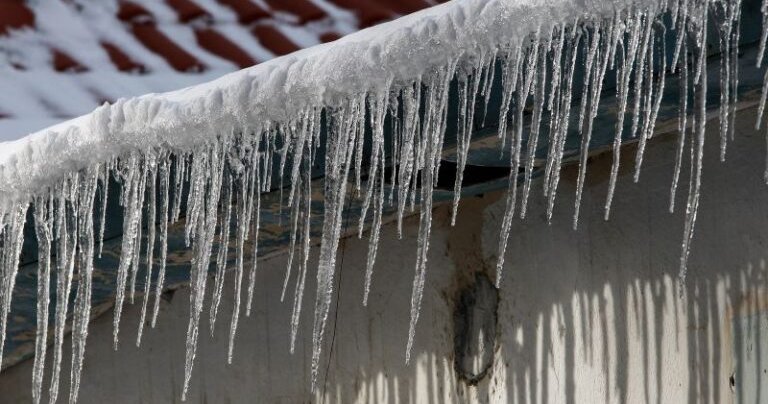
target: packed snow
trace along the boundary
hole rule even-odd
[[[91,271],[102,242],[107,184],[112,177],[120,183],[124,222],[114,316],[114,341],[116,349],[124,300],[134,301],[139,264],[159,272],[154,294],[146,281],[137,344],[149,309],[155,326],[167,252],[168,225],[184,218],[187,246],[192,250],[190,313],[186,346],[184,397],[192,374],[206,289],[212,288],[211,329],[219,313],[228,248],[235,249],[235,305],[231,315],[228,357],[231,361],[244,293],[246,315],[252,312],[262,194],[286,182],[292,237],[283,295],[288,293],[292,270],[296,270],[289,349],[294,349],[311,249],[311,193],[322,190],[324,201],[313,328],[312,381],[316,384],[333,287],[345,205],[350,198],[362,198],[361,236],[369,213],[373,217],[366,271],[364,305],[372,279],[384,207],[394,205],[400,230],[404,215],[419,210],[418,241],[405,360],[410,359],[427,274],[433,200],[446,128],[451,84],[459,83],[458,159],[453,214],[455,218],[472,131],[486,117],[494,80],[500,80],[502,91],[498,133],[509,153],[511,171],[498,253],[497,282],[501,282],[504,252],[515,216],[525,217],[532,186],[535,151],[542,136],[549,144],[542,181],[548,219],[552,217],[566,140],[575,113],[581,142],[573,225],[577,226],[591,136],[606,74],[616,72],[617,122],[605,215],[608,219],[620,164],[620,151],[627,126],[639,144],[634,161],[635,181],[639,180],[646,142],[652,137],[667,73],[679,71],[682,80],[679,137],[671,194],[676,193],[683,159],[690,157],[691,169],[679,273],[684,277],[699,204],[706,112],[707,20],[716,19],[722,57],[720,123],[722,158],[732,134],[738,83],[739,0],[466,0],[451,2],[200,85],[173,92],[119,100],[92,113],[0,146],[0,334],[4,339],[28,209],[33,209],[40,251],[38,311],[46,319],[51,272],[57,273],[51,401],[56,400],[66,319],[72,314],[73,349],[71,401],[75,401],[88,329]],[[40,401],[47,323],[40,320],[33,376],[35,401]],[[312,189],[311,168],[321,158],[325,176],[323,190]],[[670,32],[675,42],[671,61],[663,50]],[[585,71],[581,84],[574,79],[583,52]],[[67,313],[66,300],[75,292],[74,313]],[[71,291],[75,270],[83,281]],[[581,85],[581,99],[573,99],[575,85]],[[217,240],[226,246],[233,236],[232,246],[216,249]],[[254,241],[252,251],[244,251],[248,240]],[[384,137],[386,124],[393,129],[390,137]],[[210,287],[208,273],[212,265],[215,269]],[[143,231],[149,243],[142,248]]]

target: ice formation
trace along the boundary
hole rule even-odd
[[[738,80],[740,0],[466,0],[447,3],[356,34],[235,73],[203,85],[165,94],[149,95],[102,106],[91,114],[0,146],[0,357],[29,209],[39,246],[38,326],[32,396],[39,403],[45,364],[51,272],[56,271],[53,360],[50,402],[56,402],[66,321],[72,319],[71,401],[76,401],[90,314],[90,280],[94,256],[101,252],[109,179],[119,182],[124,221],[114,314],[114,342],[116,348],[124,300],[134,300],[139,264],[147,267],[137,345],[149,309],[155,326],[164,276],[169,224],[184,219],[186,242],[192,253],[190,311],[186,348],[184,397],[191,377],[210,268],[214,267],[210,328],[218,316],[229,247],[235,252],[235,304],[231,317],[228,355],[230,362],[245,292],[245,314],[250,315],[254,292],[262,194],[287,183],[291,235],[283,298],[294,277],[290,348],[294,350],[306,280],[310,270],[312,193],[322,191],[324,201],[313,328],[312,378],[314,389],[331,301],[345,206],[349,198],[362,198],[360,234],[372,216],[363,303],[367,304],[384,208],[392,205],[401,231],[403,216],[419,208],[419,231],[405,359],[410,358],[426,277],[433,204],[453,85],[458,87],[458,158],[453,214],[455,218],[473,130],[493,113],[488,104],[496,82],[502,83],[498,133],[509,155],[511,171],[499,247],[496,282],[501,282],[505,245],[515,216],[526,217],[536,150],[544,141],[548,145],[542,182],[548,218],[552,218],[567,134],[575,128],[581,140],[573,225],[577,226],[590,142],[605,79],[615,73],[617,113],[605,217],[609,218],[624,138],[638,139],[634,179],[638,181],[646,143],[653,134],[667,73],[679,72],[681,82],[679,135],[671,194],[672,211],[683,159],[692,159],[679,272],[684,278],[699,201],[707,107],[707,34],[720,35],[720,112],[721,158],[733,133]],[[323,190],[313,189],[312,168],[324,166]],[[757,63],[762,61],[768,30],[764,30]],[[69,294],[75,295],[74,313],[68,313]],[[671,39],[675,53],[668,58],[665,45]],[[707,33],[708,20],[716,21],[716,30]],[[762,115],[767,92],[765,87],[759,109]],[[72,292],[73,275],[80,280]],[[153,270],[158,278],[152,291]]]

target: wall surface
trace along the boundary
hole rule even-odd
[[[500,291],[490,287],[486,279],[494,279],[499,224],[504,210],[503,192],[463,200],[456,227],[450,227],[449,206],[437,207],[422,310],[411,365],[404,365],[418,221],[409,218],[403,239],[398,241],[393,223],[384,228],[368,307],[361,305],[367,243],[354,237],[342,241],[335,299],[322,361],[319,392],[309,393],[314,277],[310,272],[296,353],[288,353],[292,295],[279,302],[286,257],[269,258],[261,263],[253,314],[241,321],[232,365],[226,365],[226,345],[232,293],[225,294],[213,338],[208,337],[209,322],[204,318],[189,403],[405,402],[634,403],[691,403],[766,402],[768,398],[768,311],[768,229],[768,189],[763,182],[765,137],[753,130],[754,109],[741,112],[725,164],[718,162],[717,121],[710,122],[702,198],[687,279],[682,285],[677,278],[689,170],[684,164],[675,214],[668,213],[676,136],[659,136],[649,146],[639,184],[631,181],[635,147],[624,147],[622,173],[610,222],[603,221],[603,206],[611,161],[608,155],[596,156],[591,163],[578,231],[571,230],[576,166],[565,168],[552,223],[545,221],[540,182],[536,185],[528,219],[513,224]],[[149,403],[178,401],[183,380],[184,342],[188,313],[189,290],[181,289],[166,297],[157,328],[146,332],[140,350],[133,345],[141,305],[129,306],[124,316],[119,352],[111,350],[112,315],[101,316],[91,327],[80,396],[83,403]],[[0,374],[0,402],[29,402],[32,362],[27,361]],[[470,354],[456,360],[455,340],[460,352]],[[454,362],[464,370],[459,377]],[[224,288],[233,288],[231,276]]]

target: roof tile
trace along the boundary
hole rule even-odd
[[[300,49],[300,47],[298,46],[289,39],[281,32],[273,26],[269,25],[260,25],[253,28],[253,32],[259,40],[262,45],[274,53],[279,56],[291,53]]]
[[[237,14],[239,22],[243,24],[249,24],[257,20],[270,17],[269,13],[251,1],[249,0],[218,0],[218,2],[230,7]]]
[[[307,22],[324,18],[326,15],[324,11],[312,3],[307,0],[266,0],[270,7],[276,10],[292,14],[298,17],[299,23],[303,24]]]
[[[56,71],[63,72],[79,73],[87,71],[88,69],[66,53],[58,49],[52,49],[53,63],[54,68]]]
[[[168,5],[176,11],[180,21],[185,23],[200,18],[211,18],[210,14],[204,9],[190,0],[165,0]]]
[[[142,24],[132,24],[132,31],[136,38],[149,49],[162,57],[175,69],[179,71],[188,71],[192,72],[205,70],[205,66],[193,56],[183,49],[164,34],[152,23],[146,23]]]
[[[116,66],[118,70],[126,72],[146,73],[147,71],[146,67],[141,64],[134,61],[118,47],[108,42],[102,42],[101,45],[107,53],[112,63]]]
[[[34,13],[26,6],[22,0],[2,0],[0,3],[0,35],[6,35],[10,29],[19,29],[27,27],[34,27],[35,21]]]
[[[132,22],[141,19],[153,19],[152,15],[143,7],[137,4],[130,1],[120,1],[119,4],[119,8],[117,13],[117,17],[121,20],[127,22]]]
[[[195,30],[197,41],[201,46],[210,52],[230,61],[236,64],[241,68],[249,67],[256,64],[255,60],[238,46],[216,30],[209,28]]]
[[[395,16],[391,9],[387,8],[373,0],[330,0],[341,7],[354,11],[360,21],[360,28],[368,27],[387,20],[391,19]]]
[[[335,32],[327,32],[322,34],[321,34],[319,38],[324,43],[326,43],[334,41],[339,39],[343,36]]]
[[[376,0],[378,3],[383,5],[399,14],[403,14],[403,15],[415,12],[430,6],[431,5],[424,0]]]

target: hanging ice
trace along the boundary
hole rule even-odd
[[[402,236],[404,216],[418,210],[417,248],[405,358],[411,358],[427,276],[433,202],[449,128],[455,128],[457,162],[451,222],[455,222],[474,132],[494,121],[510,170],[498,250],[497,275],[500,283],[507,240],[518,210],[524,219],[539,170],[548,220],[552,218],[569,140],[579,145],[573,227],[577,226],[598,111],[605,100],[617,103],[605,218],[609,216],[618,178],[622,145],[628,140],[638,142],[634,178],[639,181],[646,144],[653,134],[670,74],[677,74],[680,85],[679,135],[670,190],[672,211],[684,160],[691,160],[680,266],[681,277],[685,275],[700,200],[707,107],[707,23],[714,23],[720,46],[720,157],[725,159],[727,142],[734,137],[735,104],[738,98],[738,54],[741,0],[554,0],[468,0],[451,2],[327,44],[250,68],[207,84],[167,94],[145,96],[101,107],[91,114],[0,147],[0,360],[28,212],[31,208],[38,245],[38,329],[33,370],[33,398],[41,401],[49,311],[54,311],[50,401],[57,401],[67,317],[72,317],[72,354],[70,401],[76,401],[90,316],[93,261],[103,250],[108,194],[119,192],[123,216],[121,255],[117,270],[113,339],[117,349],[124,301],[132,302],[140,285],[141,314],[136,343],[140,344],[152,299],[151,326],[157,322],[168,254],[169,224],[181,222],[186,244],[192,250],[190,308],[185,363],[184,398],[191,380],[208,279],[213,269],[212,303],[208,313],[212,332],[224,294],[230,256],[234,256],[234,306],[229,320],[228,361],[232,361],[244,293],[246,317],[250,315],[258,285],[257,259],[263,194],[279,188],[281,208],[289,218],[280,224],[290,229],[290,249],[282,291],[283,298],[293,292],[289,350],[295,352],[307,276],[312,274],[313,224],[321,223],[312,340],[312,386],[316,386],[336,276],[340,238],[346,233],[348,206],[355,202],[361,208],[356,231],[362,237],[369,228],[362,303],[368,304],[385,212],[393,212]],[[616,75],[616,96],[603,94],[604,82]],[[768,33],[764,26],[756,64],[763,60]],[[47,301],[54,272],[56,281],[54,307]],[[758,111],[763,114],[768,87],[767,75]],[[317,212],[315,194],[323,194],[323,213]],[[537,155],[547,156],[543,168],[536,167]],[[768,5],[761,9],[768,27]],[[66,304],[74,292],[72,312]]]

